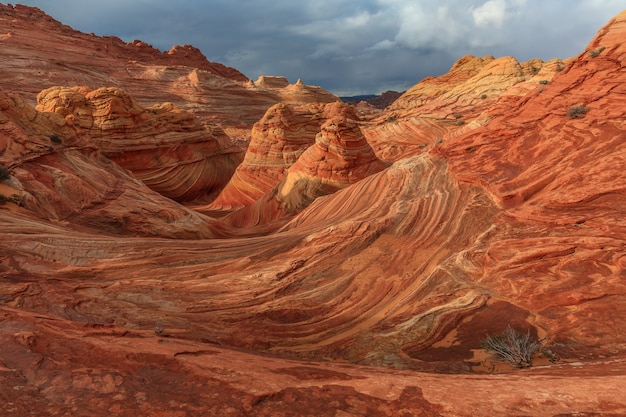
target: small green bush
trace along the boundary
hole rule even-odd
[[[58,144],[62,143],[62,139],[57,135],[56,134],[52,134],[49,138],[52,142]]]
[[[534,355],[541,350],[541,342],[530,334],[530,329],[525,334],[514,329],[509,325],[505,331],[493,337],[489,336],[481,343],[481,347],[493,355],[495,359],[520,368],[526,368],[532,366],[532,360]]]
[[[548,84],[548,80],[541,80],[540,79],[539,84],[546,85]]]
[[[580,105],[570,107],[567,111],[567,116],[571,119],[576,119],[584,117],[584,115],[589,111],[584,106]]]
[[[0,165],[0,182],[2,182],[9,179],[10,177],[11,176],[8,168],[2,165]]]

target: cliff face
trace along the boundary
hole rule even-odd
[[[0,365],[0,411],[28,415],[191,415],[258,416],[303,415],[522,415],[625,414],[626,332],[624,321],[626,239],[624,173],[625,11],[608,24],[579,56],[563,61],[519,63],[512,58],[462,57],[445,76],[423,80],[381,113],[364,121],[349,107],[312,88],[276,77],[244,82],[202,69],[176,66],[174,71],[143,62],[134,67],[159,76],[184,70],[200,86],[219,79],[216,105],[186,100],[164,88],[158,97],[134,96],[140,85],[153,86],[153,78],[127,78],[107,88],[67,86],[42,89],[35,109],[24,98],[26,79],[0,94]],[[510,326],[543,340],[545,349],[533,368],[518,370],[493,363],[481,348],[481,340]],[[29,21],[50,25],[50,38],[77,36],[77,46],[85,38],[31,9],[6,7],[2,24]],[[242,163],[233,172],[233,131],[252,137]],[[227,108],[226,102],[263,109],[253,127]],[[17,56],[27,50],[15,43],[15,57],[4,64],[8,79],[18,80]],[[213,190],[228,177],[228,183],[211,205],[196,199]],[[171,198],[198,200],[194,207],[184,207]],[[89,80],[115,78],[95,69]],[[220,129],[207,121],[227,118]],[[77,74],[81,64],[74,62],[67,71]]]

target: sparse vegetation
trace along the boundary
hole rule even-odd
[[[567,66],[563,63],[558,63],[556,68],[556,72],[560,72],[564,70],[563,69]]]
[[[461,119],[457,119],[455,122],[456,127],[457,126],[461,126],[465,124],[465,121]]]
[[[548,80],[541,80],[540,79],[539,84],[546,85],[548,84]]]
[[[57,135],[55,134],[51,134],[49,138],[52,142],[58,144],[62,143],[62,139]]]
[[[0,182],[2,182],[9,179],[10,177],[10,173],[8,168],[3,165],[0,165]]]
[[[567,111],[567,116],[571,119],[576,119],[584,117],[584,115],[589,111],[584,106],[580,105],[570,107]]]
[[[487,98],[487,94],[483,94],[479,97],[482,99],[486,99]]]
[[[598,48],[590,50],[588,53],[589,57],[594,58],[598,56],[605,48],[604,46]]]
[[[15,194],[13,194],[9,196],[8,197],[2,194],[0,194],[0,205],[3,205],[7,203],[13,203],[21,207],[23,206],[23,204],[21,200],[19,195]]]
[[[495,359],[519,368],[526,368],[532,366],[533,356],[541,350],[541,341],[531,335],[529,330],[525,333],[515,330],[509,325],[506,330],[499,334],[494,336],[488,336],[481,344],[482,348],[493,355]]]

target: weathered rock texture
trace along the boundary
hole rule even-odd
[[[33,227],[53,228],[70,233],[82,231],[86,228],[96,233],[106,233],[188,238],[198,238],[216,236],[212,231],[212,220],[179,205],[149,189],[119,166],[103,156],[87,135],[67,125],[65,119],[55,113],[43,113],[30,108],[17,94],[2,92],[0,96],[0,164],[9,170],[11,177],[4,182],[4,196],[16,196],[11,216],[32,216]],[[9,239],[5,242],[11,246],[11,254],[15,249],[14,242]],[[46,226],[40,221],[51,221],[52,225]]]
[[[103,154],[131,172],[152,189],[174,200],[185,201],[206,199],[220,191],[229,179],[243,157],[243,152],[232,146],[229,138],[220,127],[203,126],[194,115],[169,103],[144,108],[124,91],[117,88],[103,88],[92,91],[83,87],[54,87],[43,91],[38,96],[37,110],[44,112],[54,112],[64,117],[68,125],[80,131],[85,131],[92,141]]]
[[[625,11],[603,28],[587,49],[544,85],[524,77],[503,89],[462,125],[451,117],[461,106],[439,88],[431,101],[415,101],[412,108],[390,108],[374,120],[361,123],[348,106],[328,104],[322,113],[298,113],[295,106],[273,108],[257,126],[257,146],[288,154],[284,141],[298,139],[288,120],[319,126],[314,143],[300,153],[281,180],[253,202],[217,220],[185,208],[147,188],[95,148],[88,129],[78,129],[57,113],[36,111],[11,92],[0,99],[0,162],[11,174],[1,180],[0,253],[0,408],[5,414],[159,416],[357,416],[626,415],[626,325],[624,321],[626,240],[624,174],[626,18]],[[480,347],[480,340],[511,325],[544,340],[544,365],[522,370],[492,367]],[[478,74],[460,76],[455,65],[449,78],[467,80]],[[281,159],[273,155],[265,161],[253,148],[260,165]],[[390,167],[375,157],[383,154]]]
[[[268,107],[283,101],[297,102],[336,101],[336,97],[320,88],[305,85],[301,82],[280,87],[256,85],[237,70],[207,60],[198,49],[191,46],[174,46],[169,52],[162,52],[139,40],[127,43],[115,37],[100,37],[79,32],[55,20],[36,8],[0,4],[0,56],[4,73],[0,80],[0,87],[22,94],[27,103],[34,105],[37,93],[53,86],[85,86],[93,90],[103,87],[118,87],[124,89],[142,105],[148,107],[160,102],[169,102],[191,111],[207,123],[220,124],[234,138],[246,138],[246,131],[261,118]]]
[[[523,97],[532,92],[542,91],[555,75],[566,67],[567,61],[557,59],[547,62],[536,59],[521,63],[512,57],[495,58],[491,56],[481,57],[465,56],[457,61],[447,74],[437,77],[430,77],[417,84],[392,103],[382,115],[372,121],[364,132],[380,158],[389,161],[394,161],[407,155],[420,153],[444,139],[453,137],[488,123],[490,119],[484,112],[503,96]]]
[[[358,125],[358,118],[351,107],[345,103],[338,102],[325,105],[320,118],[325,120],[315,138],[315,143],[304,150],[297,150],[299,157],[286,171],[282,176],[279,170],[273,179],[279,177],[279,182],[251,205],[247,205],[223,218],[227,224],[241,228],[264,226],[266,231],[280,226],[279,220],[284,222],[310,205],[315,199],[342,189],[384,169],[386,165],[377,158],[362,134]],[[255,181],[252,185],[257,184],[257,189],[266,186]],[[284,158],[290,158],[288,153]]]
[[[254,125],[251,132],[251,138],[243,161],[238,167],[228,183],[217,198],[211,205],[211,209],[218,210],[239,208],[252,204],[279,183],[285,176],[289,168],[309,146],[313,145],[323,120],[324,104],[315,104],[292,106],[280,103],[270,108],[261,120]]]

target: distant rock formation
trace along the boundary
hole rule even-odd
[[[29,104],[34,105],[37,93],[53,86],[85,86],[93,91],[102,87],[116,87],[125,90],[145,108],[157,103],[170,102],[195,114],[204,123],[219,124],[231,138],[245,140],[252,125],[261,118],[268,108],[279,102],[331,102],[338,99],[322,88],[298,83],[277,88],[257,86],[238,70],[208,61],[198,49],[190,45],[174,46],[167,52],[163,52],[140,40],[127,43],[115,37],[81,33],[55,20],[36,7],[0,5],[0,33],[2,45],[0,52],[3,74],[0,80],[0,88],[20,93]]]

